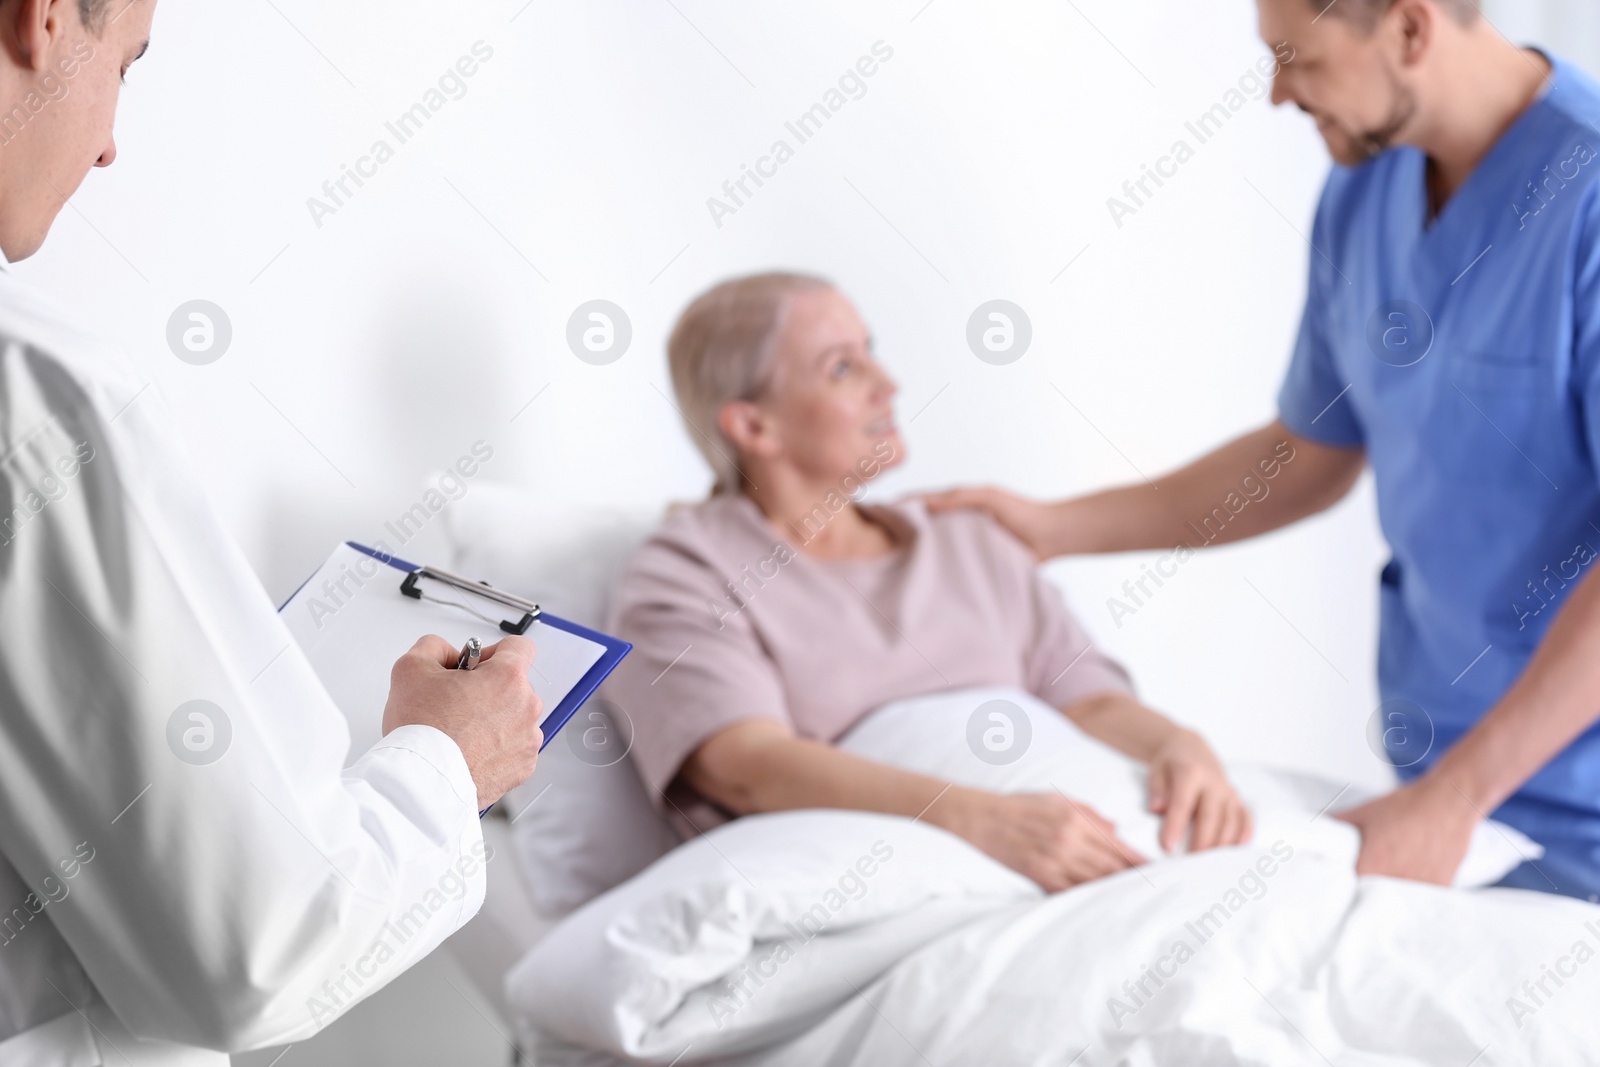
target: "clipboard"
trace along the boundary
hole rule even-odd
[[[545,612],[536,603],[433,567],[420,566],[354,542],[344,542],[279,609],[281,617],[350,724],[352,762],[382,737],[382,720],[393,663],[424,634],[437,633],[458,648],[473,636],[490,645],[502,633],[520,634],[534,640],[539,651],[528,678],[547,709],[541,724],[542,751],[632,649],[632,644]]]

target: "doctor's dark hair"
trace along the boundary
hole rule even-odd
[[[1354,23],[1366,32],[1375,28],[1380,17],[1393,6],[1394,0],[1330,0],[1309,0],[1319,13],[1326,13]],[[1480,14],[1479,0],[1434,0],[1461,24],[1466,25],[1474,21]]]
[[[678,405],[692,439],[716,475],[713,495],[743,491],[743,477],[738,467],[735,446],[719,429],[718,414],[728,402],[756,399],[771,384],[774,341],[778,335],[789,296],[797,292],[833,288],[827,279],[798,273],[770,272],[727,279],[694,299],[677,320],[668,342],[669,367]]]

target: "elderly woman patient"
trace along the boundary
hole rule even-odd
[[[997,795],[860,759],[831,745],[865,714],[890,701],[951,688],[1010,685],[1032,691],[1088,734],[1149,766],[1150,810],[1163,814],[1162,845],[1200,849],[1247,841],[1251,819],[1206,742],[1135,700],[1124,670],[1096,650],[1025,548],[985,514],[961,512],[932,516],[916,501],[871,507],[851,500],[864,481],[904,460],[905,449],[894,420],[895,384],[875,357],[869,332],[849,300],[821,278],[767,273],[724,282],[698,298],[681,316],[668,345],[673,382],[688,428],[718,477],[710,500],[675,512],[629,562],[621,576],[610,626],[637,648],[611,684],[610,694],[635,721],[634,761],[653,794],[686,833],[741,814],[823,806],[914,816],[944,828],[1053,892],[1142,862],[1092,808],[1093,798],[1043,794]]]

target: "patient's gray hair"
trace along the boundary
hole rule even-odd
[[[790,272],[769,272],[727,279],[696,298],[679,317],[668,342],[669,367],[679,406],[693,440],[715,473],[714,494],[741,492],[744,484],[734,446],[719,429],[718,414],[729,401],[756,399],[771,382],[773,349],[789,296],[797,292],[833,287],[822,277]]]

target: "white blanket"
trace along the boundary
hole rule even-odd
[[[1354,832],[1318,813],[1343,785],[1249,771],[1234,774],[1258,818],[1257,839],[1248,846],[1170,858],[1050,897],[961,841],[922,823],[861,813],[810,811],[741,819],[684,846],[562,923],[508,976],[508,999],[522,1009],[524,1038],[541,1044],[541,1063],[556,1063],[554,1045],[582,1046],[631,1063],[734,1063],[741,1067],[1169,1064],[1588,1064],[1599,1045],[1600,907],[1510,890],[1468,892],[1353,876]],[[1021,694],[953,694],[882,709],[844,740],[854,752],[995,788],[1058,788],[1101,809],[1136,846],[1156,852],[1136,770]],[[966,741],[972,711],[991,699],[1007,699],[1027,717],[1032,738],[1024,758],[1002,765],[979,757]],[[1480,878],[1494,877],[1531,845],[1487,827],[1471,858]]]

